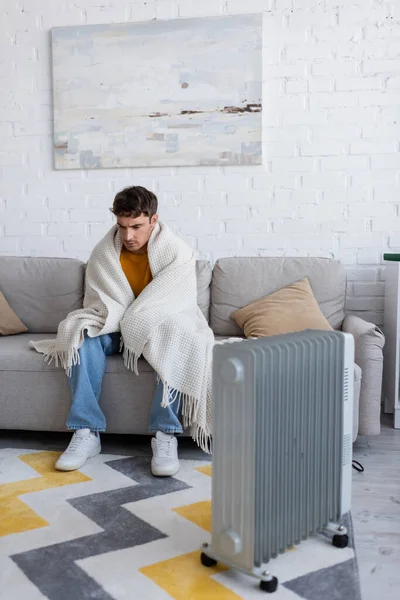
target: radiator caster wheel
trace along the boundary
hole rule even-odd
[[[349,539],[347,534],[341,535],[337,534],[333,536],[332,541],[332,545],[338,548],[346,548],[348,545]]]
[[[272,593],[276,591],[278,586],[278,580],[276,577],[272,577],[272,579],[267,581],[260,581],[260,589],[268,593]]]
[[[211,558],[207,555],[205,553],[201,553],[201,562],[203,566],[208,567],[212,567],[217,565],[217,561],[215,559]]]

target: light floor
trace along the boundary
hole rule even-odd
[[[386,414],[383,418],[381,435],[359,438],[354,445],[354,458],[364,465],[365,472],[361,474],[354,471],[352,512],[354,522],[356,547],[360,571],[363,600],[400,600],[400,430],[394,430],[391,425],[391,419]]]
[[[400,430],[393,430],[389,416],[384,416],[381,435],[372,437],[359,438],[354,446],[354,458],[363,464],[365,471],[362,475],[353,470],[353,505],[352,510],[355,529],[357,554],[359,563],[363,600],[400,600]],[[0,431],[0,447],[11,447],[56,450],[64,449],[70,438],[69,434],[18,432]],[[149,438],[137,436],[124,436],[106,435],[102,438],[104,451],[111,454],[141,455],[150,453]],[[204,459],[204,454],[188,439],[181,439],[180,444],[180,455],[185,458]]]

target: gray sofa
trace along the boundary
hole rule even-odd
[[[28,328],[28,333],[0,338],[0,429],[63,431],[70,402],[66,376],[61,369],[45,362],[42,355],[29,348],[29,340],[55,337],[59,323],[70,312],[82,306],[84,287],[85,264],[74,259],[19,257],[0,257],[0,288],[12,308]],[[198,303],[218,339],[244,334],[230,317],[236,309],[299,279],[307,276],[322,311],[332,326],[353,333],[355,344],[354,440],[359,434],[372,435],[380,432],[380,398],[381,394],[383,334],[376,326],[352,315],[345,316],[346,276],[343,266],[335,260],[314,258],[228,258],[218,260],[213,269],[207,261],[197,261]],[[108,357],[100,402],[107,419],[107,432],[146,434],[151,401],[155,385],[154,371],[144,359],[139,360],[139,377],[126,369],[120,355]]]

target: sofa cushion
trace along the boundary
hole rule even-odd
[[[80,260],[60,258],[10,257],[2,256],[0,260],[0,274],[1,290],[9,303],[30,332],[56,332],[60,322],[66,317],[68,313],[81,307],[83,299],[84,265]]]
[[[3,336],[13,335],[25,332],[28,330],[9,305],[1,291],[0,292],[0,335]]]
[[[308,278],[315,297],[323,314],[334,329],[340,328],[344,318],[344,310],[346,290],[346,276],[344,267],[337,260],[320,258],[308,258],[252,257],[246,258],[237,257],[219,259],[214,266],[211,288],[210,324],[215,334],[226,336],[238,336],[243,332],[231,317],[235,311],[300,279]]]
[[[246,337],[264,337],[296,332],[307,329],[326,330],[331,330],[332,328],[320,310],[307,278],[305,278],[268,295],[234,312],[232,316],[234,320],[244,332]]]
[[[0,336],[0,371],[29,371],[33,372],[52,371],[62,371],[62,367],[56,367],[53,362],[50,364],[44,360],[44,356],[28,346],[30,340],[37,341],[44,339],[51,339],[55,337],[55,334],[36,334],[26,333],[21,335],[4,338]],[[106,367],[106,373],[117,373],[126,371],[121,355],[117,354],[107,358]],[[142,372],[154,371],[145,359],[141,358],[138,363],[138,367],[139,373]]]

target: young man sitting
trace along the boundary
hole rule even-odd
[[[148,431],[156,434],[151,443],[153,454],[151,465],[152,473],[157,476],[172,476],[179,470],[176,434],[182,433],[184,427],[190,426],[192,436],[203,449],[207,451],[211,434],[211,366],[214,337],[198,305],[194,252],[164,224],[158,221],[156,195],[142,187],[137,186],[124,189],[115,196],[112,211],[118,221],[93,250],[87,265],[83,308],[72,312],[60,323],[56,339],[30,343],[36,350],[45,354],[46,358],[62,364],[67,373],[72,402],[66,425],[74,433],[68,447],[55,464],[58,470],[69,471],[82,467],[87,459],[101,452],[99,432],[105,432],[106,421],[99,402],[107,356],[122,351],[125,365],[138,374],[137,361],[142,354],[158,375]]]

